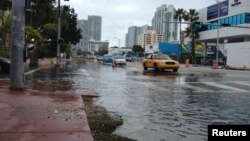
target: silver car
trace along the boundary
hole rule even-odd
[[[113,56],[113,63],[116,65],[126,65],[126,60],[122,57],[124,56]]]

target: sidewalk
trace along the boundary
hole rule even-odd
[[[91,134],[87,119],[87,116],[84,110],[84,105],[80,95],[76,95],[57,92],[41,92],[27,89],[23,91],[17,91],[11,90],[6,86],[0,86],[0,141],[93,141],[93,138]]]

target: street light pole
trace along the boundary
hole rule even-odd
[[[217,26],[217,37],[216,48],[217,46],[216,51],[216,63],[218,63],[219,55],[219,48],[220,50],[219,45],[219,41],[220,29],[220,1],[218,0],[215,1],[218,3],[218,24],[219,26]]]
[[[58,26],[57,39],[57,66],[59,64],[60,50],[60,48],[61,42],[59,42],[61,37],[61,11],[60,0],[58,0],[58,23],[57,28]]]
[[[12,20],[11,37],[11,41],[12,45],[11,50],[11,56],[10,75],[10,87],[11,89],[20,90],[24,88],[24,67],[23,56],[23,52],[25,41],[25,0],[15,0],[13,1],[12,2],[13,16]]]

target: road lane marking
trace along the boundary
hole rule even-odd
[[[175,83],[167,84],[163,81],[161,82],[157,82],[143,81],[145,82],[137,81],[136,82],[120,81],[114,80],[113,82],[112,80],[107,82],[102,82],[102,83],[107,85],[106,87],[112,88],[124,84],[130,84],[134,86],[136,86],[136,84],[143,86],[153,91],[163,92],[167,92],[180,93],[187,92],[187,90],[183,89],[179,89],[181,88],[177,86],[179,86],[193,90],[192,92],[195,93],[230,93],[234,92],[249,93],[250,91],[248,90],[243,89],[235,87],[229,86],[226,84],[230,82],[188,82]],[[203,88],[205,87],[204,85],[207,85],[222,89],[224,90],[218,90]],[[246,81],[242,82],[238,81],[241,83],[246,85],[250,85],[249,83],[246,83]],[[199,84],[204,84],[202,85],[204,86],[199,86]],[[231,81],[230,81],[231,84],[233,82]],[[163,84],[165,85],[160,85]],[[195,84],[197,85],[192,85]]]
[[[37,68],[39,69],[36,69],[26,72],[25,75],[28,75],[38,71],[42,69],[41,68]]]
[[[170,92],[169,89],[162,87],[159,86],[150,82],[139,82],[139,84],[144,86],[150,89],[152,89],[156,91],[169,92]]]
[[[214,87],[221,88],[233,91],[242,92],[249,92],[249,91],[242,89],[234,87],[229,86],[222,84],[211,82],[207,82],[209,83],[204,83],[206,84]]]
[[[250,83],[245,82],[241,82],[237,81],[239,82],[233,82],[231,83],[242,85],[246,86],[250,86]]]
[[[200,87],[199,87],[187,84],[181,84],[181,86],[194,90],[198,92],[208,92],[211,91]]]

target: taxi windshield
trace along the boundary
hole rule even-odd
[[[156,54],[155,56],[154,54],[154,59],[161,60],[172,60],[168,55],[164,54]]]

